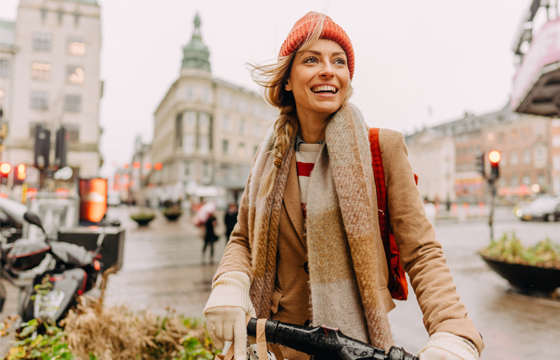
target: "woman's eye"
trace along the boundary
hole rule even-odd
[[[306,59],[305,58],[304,63],[317,63],[318,61],[315,57],[311,57]]]
[[[340,65],[345,65],[346,63],[347,62],[343,59],[336,59],[335,62],[335,64]]]

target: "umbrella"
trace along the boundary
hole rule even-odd
[[[211,214],[213,214],[216,210],[216,205],[214,202],[210,201],[210,202],[204,204],[198,211],[193,218],[194,225],[197,226],[201,226],[207,221]]]

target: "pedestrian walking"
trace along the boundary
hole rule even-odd
[[[204,224],[205,229],[204,242],[204,246],[202,251],[203,259],[204,259],[207,247],[210,247],[210,261],[212,264],[214,257],[214,244],[218,239],[215,233],[214,229],[217,224],[216,219],[213,213],[210,213],[207,219]]]
[[[354,48],[346,32],[329,17],[312,12],[297,21],[281,47],[277,63],[254,66],[252,70],[257,83],[263,86],[266,100],[279,109],[280,114],[257,152],[240,205],[239,218],[214,278],[210,297],[204,310],[210,335],[220,349],[226,341],[234,341],[235,360],[245,360],[246,335],[245,324],[246,314],[302,325],[325,325],[340,328],[346,335],[388,350],[393,344],[387,313],[395,307],[393,298],[406,298],[406,282],[404,274],[390,272],[399,261],[408,273],[419,303],[430,339],[419,355],[421,360],[444,359],[476,360],[484,346],[482,338],[467,315],[466,307],[461,303],[432,224],[427,218],[409,161],[403,135],[388,129],[369,129],[359,109],[350,102],[355,65]],[[389,224],[401,255],[388,258],[384,241],[389,233]],[[307,355],[285,348],[284,356],[290,360],[309,359]],[[399,275],[397,284],[392,274]]]
[[[238,212],[238,208],[236,203],[230,203],[227,210],[225,214],[224,220],[226,228],[225,234],[225,238],[226,244],[226,246],[228,242],[232,232],[237,222]]]

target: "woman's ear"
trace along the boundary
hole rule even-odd
[[[289,78],[286,82],[285,86],[285,90],[288,91],[292,91],[292,88],[290,83],[290,79]]]

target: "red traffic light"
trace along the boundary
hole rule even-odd
[[[26,166],[23,164],[19,164],[16,169],[16,176],[18,180],[25,180],[26,176]]]
[[[501,159],[501,153],[495,149],[488,154],[488,158],[490,162],[490,163],[494,165],[499,163]]]
[[[8,163],[2,163],[0,166],[0,173],[2,173],[4,175],[8,175],[10,172],[12,168],[10,164]]]

